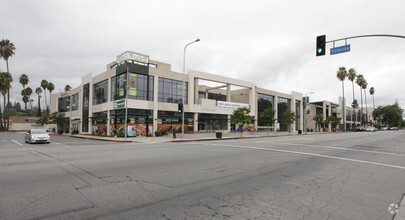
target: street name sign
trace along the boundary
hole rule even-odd
[[[350,52],[350,44],[348,45],[341,46],[339,47],[331,48],[330,51],[330,55],[333,55],[341,53]]]

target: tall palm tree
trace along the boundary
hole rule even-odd
[[[21,83],[23,87],[23,92],[26,88],[27,83],[28,85],[29,80],[28,76],[26,74],[22,74],[19,78],[19,82]],[[25,107],[26,115],[28,111],[27,106],[28,101],[23,103],[25,103]]]
[[[366,91],[368,84],[366,80],[364,79],[362,86],[362,88],[364,91],[365,102],[366,110],[366,123],[368,123],[368,115],[367,102],[366,93],[367,93]]]
[[[14,51],[16,49],[13,43],[11,42],[7,39],[4,39],[0,41],[0,57],[1,57],[6,61],[7,67],[7,72],[10,72],[9,69],[8,61],[9,57],[10,57],[15,54]]]
[[[41,112],[40,99],[41,98],[40,94],[42,93],[42,89],[39,87],[37,87],[35,91],[35,92],[38,96],[38,111],[37,115],[40,116],[41,116]]]
[[[10,73],[8,72],[4,72],[0,73],[0,90],[4,97],[4,112],[3,110],[4,127],[7,131],[9,127],[9,118],[8,116],[10,105],[7,105],[7,112],[6,109],[6,94],[7,96],[7,103],[11,102],[10,101],[10,95],[9,91],[12,86],[11,85],[13,79]]]
[[[41,86],[43,90],[45,97],[46,112],[47,110],[48,112],[48,107],[47,103],[46,92],[47,89],[49,84],[47,80],[45,80],[45,79],[41,81]]]
[[[374,87],[370,87],[369,94],[370,92],[370,96],[371,94],[373,98],[373,108],[375,109],[374,95],[375,91]]]
[[[354,89],[354,81],[356,78],[357,74],[355,69],[351,68],[350,68],[347,75],[349,80],[352,82],[353,96],[353,101],[355,100]]]
[[[337,77],[342,83],[342,88],[343,98],[342,109],[343,127],[343,131],[346,131],[346,126],[345,109],[345,104],[344,87],[344,81],[347,75],[347,72],[345,67],[339,67],[338,71],[337,72]]]
[[[361,107],[360,111],[361,117],[361,122],[363,122],[363,101],[362,96],[363,98],[362,93],[362,85],[364,77],[361,73],[360,75],[357,76],[356,83],[360,88],[361,102]]]
[[[64,92],[70,91],[72,87],[70,85],[66,85],[64,89],[66,91]]]
[[[357,99],[354,99],[351,106],[352,106],[353,110],[355,117],[354,115],[354,120],[352,121],[354,121],[353,125],[355,126],[357,118],[356,110],[359,106]]]
[[[30,87],[28,87],[24,90],[26,90],[26,94],[28,97],[30,101],[30,96],[32,95],[33,91]],[[32,105],[30,102],[30,109],[32,109]]]
[[[50,103],[49,101],[51,107],[51,94],[53,90],[54,92],[55,87],[53,83],[51,82],[50,81],[47,88],[50,94],[49,98],[50,96]]]

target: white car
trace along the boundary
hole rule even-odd
[[[48,133],[45,129],[30,129],[25,135],[25,143],[50,143],[50,137]]]
[[[367,127],[366,130],[368,132],[375,132],[377,129],[375,127],[369,126],[371,127]]]

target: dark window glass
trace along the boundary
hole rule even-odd
[[[79,93],[75,93],[77,94],[72,95],[72,104],[71,102],[72,107],[72,111],[74,111],[78,110],[79,106]]]
[[[102,81],[93,85],[93,105],[101,104],[107,102],[108,96],[108,80],[103,80],[105,81]]]
[[[154,79],[154,76],[131,73],[129,75],[128,94],[128,98],[131,99],[144,100],[153,101]],[[111,84],[111,100],[117,100],[125,98],[126,94],[126,73],[125,73],[112,77]],[[148,78],[149,80],[149,86],[148,83]]]
[[[61,112],[65,112],[70,111],[70,101],[71,97],[69,96],[65,96],[67,97],[62,97],[58,99],[58,111]]]
[[[83,100],[82,117],[82,132],[88,132],[89,126],[88,128],[89,116],[89,83],[83,85]]]
[[[283,113],[290,109],[290,100],[288,99],[282,98],[278,98],[278,122],[280,125],[280,130],[283,131],[288,131],[288,125],[284,124],[283,125],[284,119],[284,117],[282,113]]]
[[[159,102],[178,103],[182,102],[182,98],[183,92],[182,88],[183,88],[182,84],[183,85],[182,81],[175,80],[163,78],[159,78],[158,85],[159,89],[158,94],[158,100]],[[189,83],[185,82],[185,91],[186,89],[184,103],[187,104],[188,96],[188,84]]]
[[[259,92],[258,97],[258,126],[269,126],[269,125],[270,124],[267,124],[262,120],[260,116],[264,111],[265,109],[269,108],[273,108],[274,98],[274,96],[264,94],[260,94]],[[270,126],[273,126],[273,124],[270,125]],[[262,129],[260,128],[259,128],[260,130]]]

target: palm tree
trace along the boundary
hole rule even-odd
[[[342,80],[342,88],[343,98],[342,109],[343,127],[343,131],[346,131],[346,126],[345,109],[345,104],[344,87],[344,81],[347,75],[347,72],[345,67],[339,67],[338,71],[337,72],[337,77],[341,82]]]
[[[355,110],[357,109],[359,105],[357,99],[354,99],[351,106],[352,106],[353,110],[355,117],[354,115],[354,120],[352,121],[354,121],[353,125],[355,126],[357,118],[357,115]],[[353,128],[355,128],[354,126]]]
[[[32,95],[33,91],[30,87],[28,87],[24,90],[26,90],[26,94],[28,97],[30,101],[30,96]],[[30,102],[30,109],[32,109],[32,105]]]
[[[72,87],[70,85],[66,85],[64,89],[65,89],[65,92],[70,91]]]
[[[50,103],[49,101],[51,107],[51,94],[53,90],[54,92],[55,87],[53,83],[51,82],[50,81],[47,88],[50,94],[49,98],[50,96]]]
[[[367,102],[366,93],[367,93],[366,91],[368,84],[366,80],[364,79],[362,86],[362,88],[364,91],[365,100],[366,112],[366,123],[368,123],[368,115]]]
[[[8,61],[9,57],[10,57],[15,54],[14,51],[16,49],[13,43],[11,42],[7,39],[4,39],[0,41],[0,57],[1,57],[6,61],[7,67],[7,72],[10,72],[9,69]]]
[[[369,94],[370,92],[370,96],[371,94],[373,98],[373,108],[375,109],[374,95],[375,91],[374,87],[370,87]]]
[[[350,70],[349,68],[348,74],[348,76],[347,74],[349,80],[352,82],[353,96],[353,101],[355,100],[354,89],[354,81],[356,78],[357,74],[355,69],[351,68]]]
[[[23,87],[23,91],[25,91],[26,85],[28,84],[29,80],[28,76],[26,74],[22,74],[19,78],[19,82],[21,83]],[[28,111],[27,110],[27,102],[29,101],[23,103],[25,103],[25,107],[26,115]]]
[[[46,112],[47,110],[48,112],[48,108],[46,94],[46,89],[47,89],[49,84],[47,80],[45,80],[45,79],[41,81],[41,86],[43,90],[45,97]]]
[[[42,93],[42,89],[39,87],[37,87],[35,91],[35,92],[38,96],[38,111],[37,115],[40,116],[41,116],[41,112],[40,101],[41,96],[39,95]]]
[[[11,102],[10,101],[10,95],[9,91],[11,87],[11,82],[12,84],[13,79],[10,73],[8,72],[4,72],[0,73],[0,90],[4,97],[4,109],[3,113],[4,123],[4,127],[7,131],[9,127],[9,121],[8,114],[10,106],[11,105],[7,105],[7,112],[6,109],[6,93],[7,95],[7,103]]]
[[[357,76],[356,83],[360,88],[361,102],[361,107],[360,111],[361,117],[361,122],[363,122],[363,106],[362,91],[362,85],[364,78],[362,74],[361,74]]]

